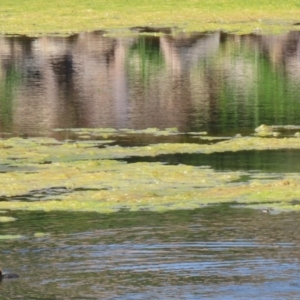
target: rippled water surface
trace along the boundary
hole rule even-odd
[[[19,272],[20,278],[16,280],[3,280],[0,285],[2,299],[14,299],[19,297],[26,299],[180,299],[297,299],[300,291],[299,270],[299,227],[300,215],[295,213],[283,214],[269,214],[254,210],[239,208],[235,209],[225,205],[189,211],[177,211],[162,213],[141,212],[137,213],[121,212],[110,215],[87,213],[15,213],[19,221],[1,227],[4,234],[22,234],[23,238],[16,240],[7,240],[0,243],[1,262],[7,271]],[[41,237],[33,235],[41,231],[50,234]]]
[[[176,127],[180,134],[167,136],[138,135],[114,137],[114,144],[127,147],[157,143],[217,143],[180,133],[204,131],[223,140],[238,134],[250,135],[259,124],[276,125],[299,125],[300,102],[300,32],[294,32],[275,36],[261,35],[234,35],[220,32],[170,35],[113,37],[100,32],[78,34],[70,37],[46,37],[0,36],[0,137],[20,136],[24,137],[53,136],[60,140],[75,139],[73,132],[53,129],[86,128],[143,129],[153,127],[162,129]],[[0,222],[0,266],[4,272],[19,273],[20,279],[0,280],[0,299],[299,299],[300,290],[299,253],[299,234],[300,214],[265,212],[249,209],[232,203],[192,210],[172,211],[161,213],[146,211],[134,212],[122,211],[114,214],[10,211],[10,216],[17,219],[13,222]],[[207,166],[222,172],[237,170],[270,173],[275,177],[283,173],[300,171],[300,151],[287,149],[272,151],[247,151],[207,154],[177,154],[123,159],[130,163],[141,161]],[[47,197],[47,192],[62,194],[66,187],[39,190],[37,197]],[[0,163],[2,173],[18,171],[23,168]],[[14,201],[22,201],[24,195],[19,195]],[[298,199],[292,199],[292,205],[300,204]]]

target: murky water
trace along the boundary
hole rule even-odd
[[[125,160],[130,163],[139,162],[153,162],[160,161],[158,162],[174,165],[181,164],[197,166],[209,166],[216,170],[223,171],[242,170],[256,172],[254,171],[269,173],[283,173],[287,172],[296,173],[300,172],[300,164],[296,163],[300,160],[300,153],[296,150],[267,150],[263,151],[250,151],[228,152],[215,153],[207,155],[205,154],[184,154],[180,153],[171,155],[161,155],[153,157],[132,157]]]
[[[19,273],[21,279],[13,280],[3,280],[0,285],[1,295],[5,299],[25,298],[32,299],[195,299],[297,299],[300,291],[299,272],[299,214],[265,214],[261,212],[243,208],[235,209],[223,206],[187,211],[177,211],[162,213],[141,212],[137,213],[121,212],[113,215],[58,213],[14,213],[18,221],[1,227],[1,232],[9,234],[15,233],[24,235],[21,240],[8,240],[0,242],[1,264],[9,269]],[[34,237],[35,232],[49,232],[50,236]]]
[[[167,128],[176,127],[181,131],[207,130],[211,134],[221,134],[248,133],[261,124],[276,125],[298,124],[300,111],[299,100],[300,69],[299,48],[300,32],[295,32],[274,36],[247,35],[241,36],[222,33],[180,34],[176,37],[167,36],[107,37],[101,32],[77,34],[68,38],[56,37],[29,38],[20,36],[10,37],[0,36],[0,132],[6,132],[28,136],[53,135],[52,128],[97,127],[130,128],[139,129],[151,127]]]
[[[221,33],[181,34],[176,37],[154,36],[109,37],[100,32],[78,34],[68,38],[56,37],[0,37],[0,136],[54,136],[60,139],[74,138],[70,132],[55,132],[55,128],[107,127],[141,129],[151,127],[165,128],[176,127],[181,131],[207,131],[211,135],[226,137],[239,133],[249,134],[262,123],[273,125],[299,125],[300,33],[296,32],[275,36],[244,35],[238,36]],[[19,273],[20,279],[0,281],[0,299],[249,299],[298,299],[300,291],[299,270],[299,229],[300,213],[270,213],[222,205],[194,210],[159,213],[149,212],[120,212],[108,215],[81,213],[11,212],[10,215],[17,218],[16,222],[0,223],[0,235],[22,235],[19,239],[0,239],[0,266],[6,271]],[[168,155],[156,157],[128,158],[128,162],[145,161],[159,161],[169,164],[207,165],[219,171],[238,170],[256,171],[276,174],[300,171],[300,156],[298,150],[274,151],[242,151],[235,153]],[[186,135],[153,137],[141,135],[133,138],[119,137],[115,143],[122,146],[143,145],[159,142],[204,142]],[[0,172],[9,172],[11,167],[3,164]],[[51,192],[64,193],[59,189]]]

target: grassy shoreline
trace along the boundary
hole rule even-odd
[[[125,29],[136,26],[176,27],[180,30],[189,31],[204,31],[221,30],[242,33],[256,32],[271,33],[276,33],[300,28],[292,24],[300,22],[300,4],[293,0],[281,1],[253,0],[246,5],[242,1],[222,0],[215,0],[205,1],[197,0],[181,1],[169,0],[165,1],[151,0],[128,1],[120,0],[109,1],[105,0],[99,1],[67,0],[62,2],[56,0],[48,2],[32,0],[20,1],[2,0],[0,4],[0,34],[9,34],[41,35],[50,34],[70,34],[84,31]]]

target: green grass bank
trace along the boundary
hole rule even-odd
[[[24,0],[0,0],[0,34],[24,34],[28,35],[51,34],[70,34],[76,32],[104,29],[108,30],[124,29],[136,26],[156,26],[177,27],[181,30],[192,31],[222,30],[242,33],[251,32],[270,32],[275,33],[299,28],[300,26],[292,24],[300,22],[300,2],[293,0],[254,0],[250,1],[216,0],[186,0],[166,0],[162,1],[156,0],[116,0],[112,1],[104,0],[70,0],[60,1],[56,0],[50,1]]]

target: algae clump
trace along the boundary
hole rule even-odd
[[[0,216],[0,222],[11,222],[16,220],[16,218],[4,216]]]
[[[1,140],[0,157],[0,166],[4,171],[0,173],[0,210],[89,211],[108,213],[122,209],[137,210],[152,210],[161,211],[173,209],[190,209],[206,205],[224,202],[234,202],[251,206],[267,204],[275,208],[284,210],[289,209],[296,210],[300,208],[298,204],[289,204],[294,199],[300,199],[300,177],[297,173],[269,174],[240,171],[217,172],[209,167],[200,167],[184,165],[171,165],[155,162],[128,163],[121,160],[130,157],[155,156],[163,154],[196,153],[203,155],[219,152],[235,152],[245,150],[300,149],[300,140],[293,136],[281,138],[249,136],[236,138],[232,137],[221,141],[217,139],[211,144],[179,143],[160,143],[136,147],[125,147],[107,144],[102,148],[103,140],[99,139],[98,133],[105,132],[115,135],[122,134],[128,135],[141,134],[141,131],[98,129],[80,129],[76,131],[90,135],[97,132],[97,140],[75,141],[58,141],[48,138],[10,138]],[[180,134],[176,128],[162,130],[152,129],[143,130],[143,134],[155,135]],[[8,217],[0,217],[7,221],[13,221]],[[273,128],[267,132],[273,132]]]

